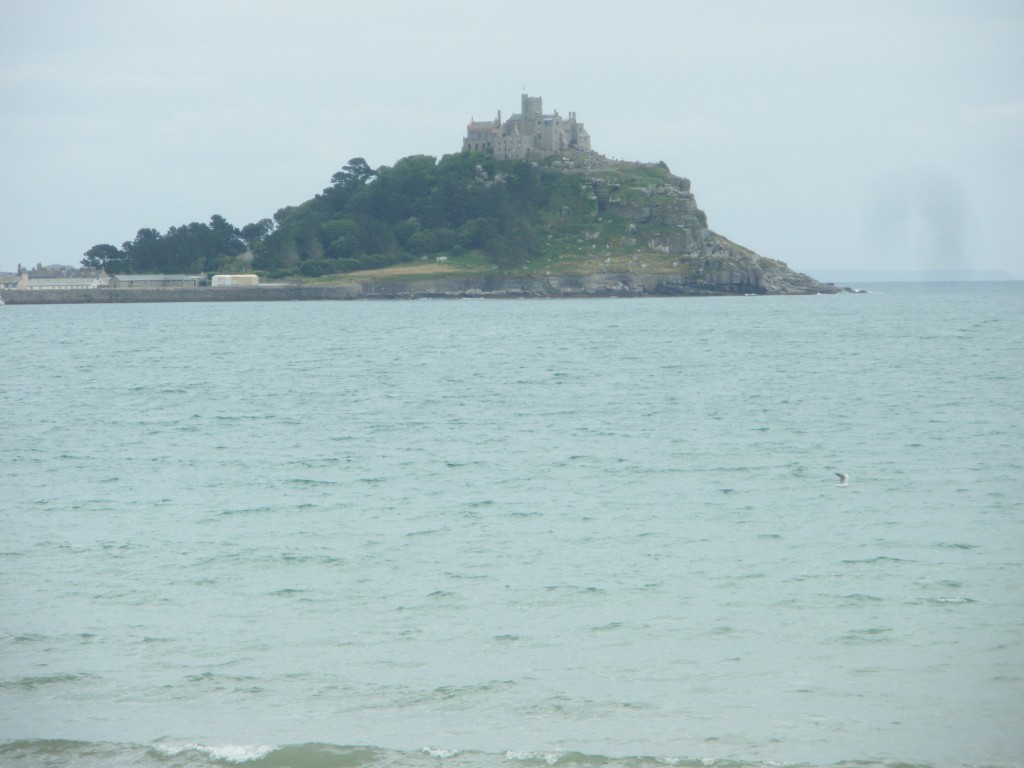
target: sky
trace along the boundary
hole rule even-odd
[[[123,244],[144,226],[162,230],[221,214],[237,228],[313,197],[351,158],[362,157],[376,169],[410,155],[457,152],[468,122],[519,112],[521,93],[543,97],[544,112],[575,113],[591,135],[594,150],[612,158],[667,163],[674,174],[687,177],[713,231],[801,271],[844,269],[1001,269],[1024,279],[1024,4],[1016,0],[772,0],[632,0],[518,0],[508,3],[429,0],[0,0],[0,272],[41,263],[77,264],[95,243]]]

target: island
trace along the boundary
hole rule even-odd
[[[845,290],[790,269],[784,262],[765,258],[711,230],[686,178],[674,175],[665,163],[613,160],[593,150],[589,133],[575,115],[544,114],[541,98],[522,95],[521,110],[505,120],[469,121],[461,150],[441,157],[414,155],[375,169],[356,156],[331,177],[331,185],[299,205],[284,207],[268,218],[237,228],[218,215],[162,232],[145,227],[120,247],[102,243],[87,250],[81,267],[113,279],[85,290],[3,290],[5,303],[54,303],[364,299],[760,295],[827,294]],[[211,285],[213,274],[254,277]]]

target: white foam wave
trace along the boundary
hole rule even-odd
[[[505,757],[509,760],[542,760],[551,765],[557,763],[561,756],[561,753],[553,752],[536,752],[514,751],[507,751]]]
[[[421,751],[429,756],[437,758],[449,758],[454,757],[460,754],[460,750],[454,749],[435,748],[429,747],[424,747]]]
[[[195,752],[209,757],[213,759],[233,763],[243,763],[261,759],[265,757],[277,748],[273,745],[222,745],[214,746],[191,743],[183,745],[176,745],[158,744],[153,746],[155,750],[169,757],[173,757],[188,752]]]

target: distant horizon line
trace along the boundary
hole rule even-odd
[[[855,280],[870,282],[1011,282],[1021,280],[1005,269],[912,269],[890,270],[883,269],[809,268],[802,271],[822,281]]]

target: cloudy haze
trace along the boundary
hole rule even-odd
[[[0,269],[51,263],[77,264],[94,243],[122,244],[143,227],[165,229],[219,214],[238,227],[314,196],[351,157],[362,156],[375,168],[411,154],[441,155],[459,150],[467,121],[518,111],[521,92],[543,96],[545,113],[574,111],[590,132],[595,150],[615,158],[666,162],[677,175],[687,176],[712,229],[747,247],[813,274],[816,269],[1004,269],[1024,279],[1024,255],[1019,234],[1024,191],[1024,4],[1017,2],[854,2],[634,0],[631,4],[574,0],[505,3],[295,0],[185,0],[142,2],[134,0],[0,0]]]

